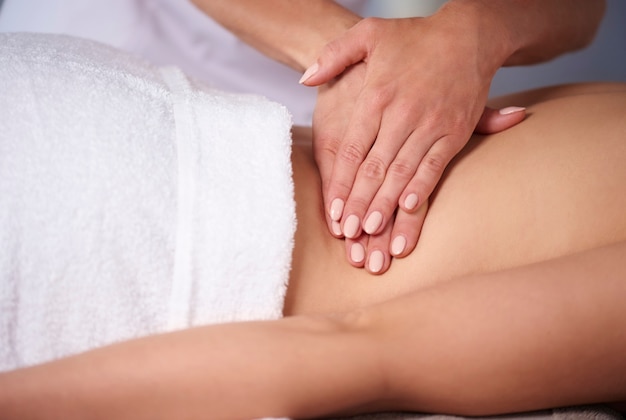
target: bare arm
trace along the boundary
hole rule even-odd
[[[516,2],[516,7],[502,12],[502,16],[506,16],[505,20],[512,29],[510,37],[518,42],[514,42],[516,49],[502,65],[509,66],[536,63],[546,61],[566,52],[574,51],[588,46],[594,38],[604,15],[606,4],[606,0],[570,0],[566,2],[556,0],[546,1],[534,0],[536,1],[522,0]]]
[[[302,70],[313,62],[324,45],[358,22],[361,18],[331,0],[266,0],[262,2],[251,0],[192,0],[196,6],[240,38],[270,57],[287,64],[296,69]],[[605,6],[605,0],[570,0],[566,2],[559,0],[476,1],[472,0],[451,0],[447,6],[446,13],[463,15],[472,10],[468,18],[481,20],[483,30],[491,30],[493,36],[488,38],[489,43],[508,42],[512,50],[511,55],[500,63],[506,65],[528,64],[545,60],[565,52],[584,47],[592,40],[603,14]]]
[[[263,0],[193,0],[196,6],[242,40],[271,58],[284,63],[301,72],[315,59],[324,45],[358,22],[361,18],[333,1],[327,0]]]
[[[549,261],[491,274],[480,275],[445,284],[401,301],[382,305],[378,308],[385,344],[382,348],[384,365],[388,367],[395,396],[400,394],[405,408],[475,415],[493,414],[592,403],[623,401],[626,397],[626,313],[622,308],[626,295],[626,241],[617,244]]]
[[[530,266],[453,281],[355,313],[333,317],[294,317],[272,322],[258,322],[210,326],[123,343],[45,365],[0,375],[0,410],[4,419],[85,418],[251,418],[265,416],[305,417],[388,409],[403,409],[475,415],[511,412],[567,405],[625,400],[626,390],[626,312],[622,309],[626,296],[625,242]]]
[[[494,39],[499,40],[507,46],[502,51],[505,55],[498,58],[497,67],[539,63],[556,57],[561,54],[586,47],[594,38],[604,14],[606,4],[606,0],[518,0],[502,2],[497,0],[451,0],[445,13],[456,14],[460,13],[475,21],[474,25],[485,31],[485,46],[490,42],[495,44]]]
[[[272,322],[255,322],[209,326],[126,342],[36,367],[0,374],[0,412],[3,420],[63,419],[68,420],[109,419],[123,420],[186,419],[248,419],[266,417],[291,417],[318,416],[344,407],[359,406],[361,402],[375,400],[378,390],[376,386],[377,372],[372,372],[369,336],[358,333],[353,334],[342,321],[324,317],[294,317]]]

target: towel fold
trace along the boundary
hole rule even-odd
[[[289,274],[295,218],[290,160],[290,116],[284,107],[257,96],[233,95],[211,90],[193,82],[175,68],[156,68],[134,57],[91,41],[57,35],[27,34],[1,34],[0,39],[0,305],[0,371],[50,360],[120,340],[207,323],[280,317]]]

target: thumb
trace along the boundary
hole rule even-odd
[[[505,130],[523,121],[526,115],[525,108],[517,107],[509,107],[497,110],[486,106],[475,128],[474,132],[480,134],[494,134]]]
[[[349,30],[341,36],[330,42],[323,48],[316,62],[308,68],[300,79],[299,83],[308,86],[318,86],[328,82],[335,77],[341,74],[346,68],[363,60],[367,55],[368,49],[362,37]]]

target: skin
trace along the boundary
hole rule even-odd
[[[508,268],[607,244],[623,237],[625,223],[621,205],[626,203],[613,195],[620,189],[605,188],[615,174],[614,182],[622,182],[618,174],[625,173],[619,160],[610,167],[604,167],[605,154],[597,154],[594,161],[588,160],[589,139],[597,137],[594,126],[576,128],[576,141],[559,133],[576,118],[583,122],[602,117],[603,110],[586,109],[578,93],[614,89],[609,85],[591,85],[536,92],[531,95],[516,95],[500,98],[492,104],[497,106],[512,101],[528,106],[529,117],[526,121],[502,133],[487,137],[488,142],[478,135],[456,159],[453,167],[445,176],[426,214],[419,242],[412,254],[396,261],[382,277],[371,276],[340,261],[343,246],[324,232],[323,205],[318,194],[320,184],[298,191],[297,201],[308,203],[305,208],[298,206],[303,218],[314,221],[313,228],[297,233],[295,266],[296,280],[290,284],[295,297],[288,299],[287,313],[331,312],[360,307],[407,293],[419,287],[474,273]],[[316,179],[318,174],[310,153],[296,148],[294,152],[294,168],[307,179]],[[625,144],[617,135],[605,150],[624,150]],[[555,168],[555,163],[562,162],[566,150],[578,157]],[[556,100],[546,100],[561,95],[568,97],[558,109]],[[555,179],[560,177],[554,188],[546,188],[546,179]],[[616,118],[623,108],[616,105],[610,118]],[[319,265],[319,257],[332,261],[332,265]],[[329,266],[342,271],[336,275],[326,272]],[[550,147],[546,146],[544,138],[550,136]],[[500,135],[506,138],[506,143],[498,141]],[[550,108],[552,112],[540,113],[544,108]],[[298,295],[306,297],[306,301],[299,301]],[[299,143],[307,148],[307,139]],[[307,278],[300,286],[298,278]],[[606,178],[599,176],[599,172],[606,173]],[[593,215],[593,225],[587,221]],[[585,177],[592,172],[595,177]],[[572,215],[565,220],[564,214]]]
[[[622,310],[626,289],[626,219],[622,216],[626,203],[625,132],[626,85],[591,85],[542,90],[514,98],[529,107],[530,119],[504,133],[475,139],[452,163],[434,195],[417,249],[379,278],[348,266],[342,258],[343,248],[326,230],[319,176],[308,144],[294,146],[293,161],[299,222],[285,318],[277,321],[213,325],[121,343],[43,365],[0,374],[0,411],[5,419],[76,419],[257,418],[266,416],[304,418],[393,409],[473,415],[506,413],[570,405],[626,400],[626,313]]]
[[[331,1],[273,0],[260,3],[253,0],[194,0],[198,7],[243,40],[267,55],[299,71],[308,68],[302,82],[313,87],[320,84],[313,122],[314,155],[321,174],[327,228],[336,237],[348,236],[348,249],[356,242],[363,247],[363,259],[348,258],[354,266],[365,267],[373,274],[387,271],[392,256],[401,257],[408,255],[416,244],[424,218],[424,206],[450,161],[468,141],[484,110],[491,81],[498,67],[537,63],[586,46],[591,42],[604,13],[605,1],[569,0],[566,4],[561,0],[451,0],[434,15],[427,18],[395,19],[362,19]],[[373,259],[378,262],[371,267],[364,263]]]

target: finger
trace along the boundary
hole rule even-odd
[[[380,119],[374,116],[381,115],[380,106],[370,105],[372,101],[364,100],[358,100],[353,113],[345,135],[340,144],[334,162],[329,184],[326,202],[330,204],[328,210],[332,219],[337,221],[342,219],[342,230],[347,237],[356,238],[360,232],[360,220],[359,216],[349,214],[343,209],[352,190],[357,172],[370,150],[380,127]],[[349,217],[350,221],[349,228],[359,225],[357,230],[351,229],[347,232],[345,224]]]
[[[421,206],[428,198],[436,186],[449,162],[464,144],[462,144],[458,147],[452,147],[453,142],[449,138],[443,137],[435,142],[421,160],[416,173],[405,189],[400,198],[399,205],[404,211],[413,212]]]
[[[508,107],[497,110],[486,106],[478,122],[474,131],[479,134],[493,134],[507,129],[519,123],[524,120],[526,115],[524,107]]]
[[[369,235],[369,239],[367,245],[367,259],[365,263],[365,269],[370,273],[376,275],[382,274],[388,270],[391,264],[391,256],[389,252],[392,230],[392,224],[388,223],[379,235]]]
[[[408,213],[401,209],[397,211],[391,234],[391,241],[389,251],[392,257],[401,258],[410,254],[414,249],[418,241],[428,208],[428,199],[426,202],[420,206],[416,212]]]
[[[353,266],[357,268],[362,268],[365,266],[366,258],[366,252],[368,244],[369,239],[369,235],[364,234],[354,239],[346,238],[345,243],[345,248],[348,261]]]
[[[402,150],[411,130],[404,124],[397,124],[397,121],[389,121],[387,116],[392,115],[396,116],[395,112],[385,112],[384,118],[388,121],[382,125],[375,142],[357,172],[355,180],[346,204],[344,214],[349,215],[355,215],[361,223],[364,231],[369,234],[378,233],[390,219],[397,206],[399,195],[415,173],[418,160],[413,157],[402,162],[397,161],[397,152]],[[376,197],[381,186],[388,183],[390,171],[394,174],[393,179],[402,185],[395,185],[395,195],[385,201],[386,196],[378,200],[378,207],[372,207],[372,200]],[[350,229],[351,226],[344,225],[344,231],[349,238],[359,233]],[[404,180],[397,176],[400,172],[405,172]]]
[[[341,97],[345,96],[350,97],[350,92],[346,92],[346,83],[338,85],[334,83],[323,86],[319,89],[318,98],[313,118],[313,147],[314,157],[320,172],[324,206],[329,229],[336,236],[336,227],[331,226],[331,220],[340,221],[343,209],[343,200],[330,201],[329,196],[329,186],[336,157],[352,115],[352,107],[343,105]],[[358,81],[364,70],[362,66],[353,66],[349,71],[350,75]],[[353,88],[352,84],[348,83],[348,88]],[[339,103],[336,101],[339,95]],[[355,92],[354,97],[359,94]]]
[[[320,175],[324,200],[325,213],[329,228],[336,237],[335,232],[337,228],[333,229],[332,222],[338,223],[343,213],[344,200],[335,198],[330,199],[330,184],[334,163],[341,143],[341,139],[344,131],[342,128],[337,129],[331,121],[327,125],[321,124],[319,125],[313,124],[314,148],[314,156]],[[316,129],[321,126],[323,129]]]
[[[419,163],[432,145],[426,142],[421,141],[419,133],[413,132],[404,143],[395,157],[386,170],[384,181],[371,201],[364,220],[363,227],[365,232],[369,234],[377,234],[392,217],[398,206],[400,196],[416,173]],[[374,222],[381,220],[379,226]],[[355,187],[353,191],[356,190],[356,182]]]

